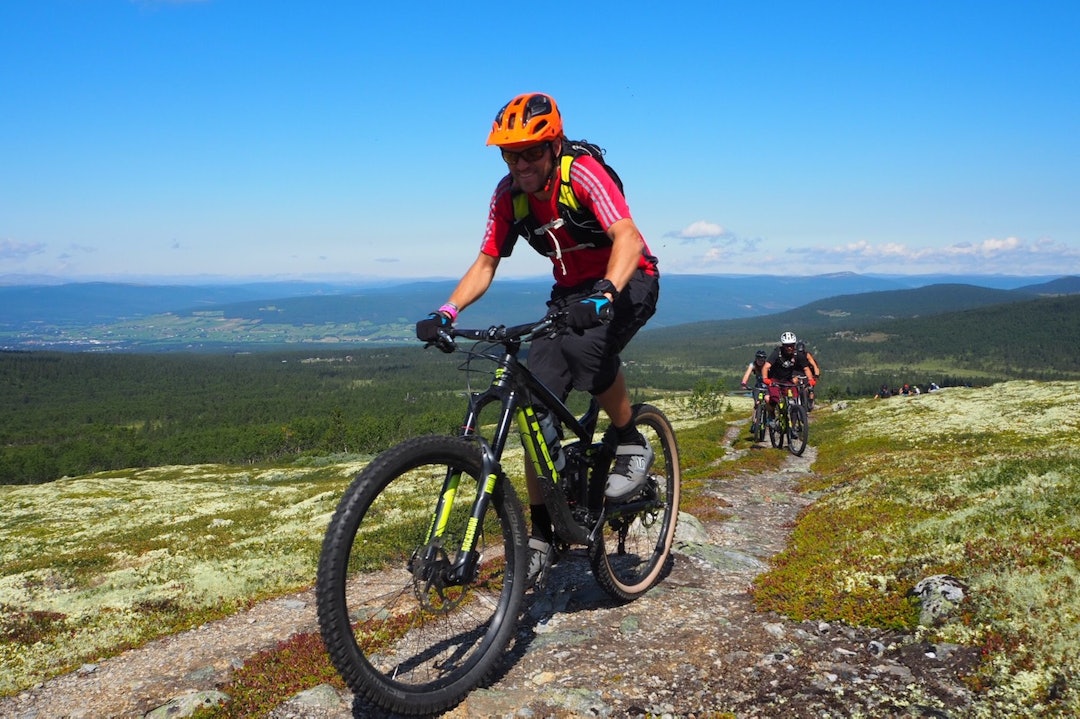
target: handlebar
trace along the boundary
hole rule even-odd
[[[783,387],[794,387],[804,383],[808,382],[807,378],[803,375],[794,375],[791,380],[779,380],[770,378],[770,383],[776,386]]]
[[[565,328],[565,311],[558,310],[550,312],[539,320],[513,326],[495,325],[485,328],[458,328],[452,327],[447,330],[438,330],[439,337],[434,341],[425,343],[425,348],[433,345],[445,353],[453,353],[456,349],[455,338],[462,338],[470,340],[492,342],[507,345],[529,342],[539,337],[556,334]]]

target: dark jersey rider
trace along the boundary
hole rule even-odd
[[[781,388],[775,383],[779,382],[790,383],[797,374],[804,375],[812,387],[816,383],[810,366],[804,357],[800,357],[796,350],[797,339],[794,333],[787,331],[781,334],[779,346],[773,350],[763,367],[763,381],[769,388],[768,410],[770,417],[775,417],[775,406],[781,398]]]

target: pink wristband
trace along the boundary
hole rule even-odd
[[[447,314],[450,318],[452,322],[456,321],[459,311],[456,305],[448,302],[439,308],[438,312]]]

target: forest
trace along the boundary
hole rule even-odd
[[[258,462],[309,453],[372,453],[410,435],[452,430],[464,410],[459,394],[447,390],[461,385],[445,358],[416,347],[314,356],[301,353],[122,355],[79,353],[0,352],[0,465],[0,483],[34,483],[104,469],[175,464]]]
[[[207,463],[255,463],[307,455],[372,454],[415,434],[453,431],[463,415],[467,381],[482,389],[490,380],[491,362],[481,363],[485,372],[458,373],[465,355],[449,356],[414,344],[400,347],[278,352],[130,354],[0,351],[0,484],[30,484],[107,469]],[[807,340],[823,371],[818,397],[871,396],[881,384],[936,382],[941,385],[983,385],[1007,379],[1080,379],[1080,295],[1038,299],[920,317],[885,320],[814,310],[751,319],[696,323],[642,332],[623,356],[630,387],[689,392],[733,392],[755,349],[772,347],[781,331],[791,329]]]

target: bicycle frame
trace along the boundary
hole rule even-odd
[[[801,394],[800,383],[797,377],[793,381],[789,382],[778,381],[776,383],[780,390],[780,400],[777,404],[778,420],[782,420],[782,425],[786,430],[789,424],[788,417],[789,405],[801,403]]]
[[[575,518],[559,483],[573,478],[560,476],[534,410],[536,403],[543,406],[584,446],[591,445],[599,415],[599,404],[593,397],[585,414],[580,419],[548,388],[540,382],[518,358],[523,339],[501,340],[467,330],[453,330],[455,336],[499,342],[504,347],[500,355],[488,354],[482,355],[497,362],[491,384],[485,391],[470,393],[468,407],[461,429],[461,436],[477,441],[482,453],[484,483],[472,504],[469,526],[447,578],[451,583],[466,582],[472,577],[480,558],[475,531],[481,522],[502,475],[501,459],[512,429],[516,425],[524,447],[527,461],[533,463],[557,535],[570,543],[591,545],[603,519],[603,513],[593,528],[585,527]],[[461,475],[451,469],[445,478],[426,545],[427,560],[439,549],[451,506],[456,496]],[[497,424],[490,441],[479,433],[480,416],[484,409],[495,402],[500,406]],[[578,501],[588,506],[588,482],[580,482]],[[505,334],[512,336],[522,328],[509,328]]]

